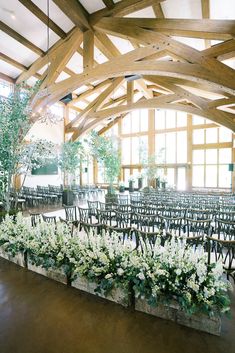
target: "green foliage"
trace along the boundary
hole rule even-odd
[[[30,88],[23,84],[19,85],[16,85],[15,91],[7,98],[1,97],[0,100],[0,180],[0,201],[2,201],[6,210],[9,211],[10,207],[10,192],[12,185],[13,176],[23,174],[26,176],[27,172],[33,168],[37,168],[43,165],[46,159],[54,154],[53,144],[43,140],[38,140],[33,142],[27,143],[24,140],[26,136],[33,124],[32,120],[30,118],[31,114],[30,101],[32,96],[37,89],[37,85],[32,88]]]
[[[105,175],[107,180],[110,185],[112,185],[119,175],[121,166],[120,155],[118,151],[118,147],[115,145],[113,140],[109,137],[99,136],[96,132],[92,132],[90,139],[90,145],[91,153],[98,163],[102,163],[105,169]]]
[[[76,172],[80,166],[81,161],[84,159],[85,155],[84,147],[83,147],[82,143],[78,141],[73,141],[75,142],[68,141],[70,142],[65,142],[62,146],[61,155],[60,153],[59,160],[59,165],[62,171],[69,174],[73,176],[77,173]]]
[[[162,148],[159,153],[158,155],[153,155],[147,156],[146,154],[142,154],[141,161],[142,166],[145,171],[145,174],[147,178],[149,184],[154,181],[157,176],[158,166],[157,164],[159,163],[163,163],[163,154],[165,149],[163,148]]]
[[[70,142],[65,142],[62,146],[62,150],[59,159],[59,165],[62,171],[73,174],[74,172],[80,165],[81,160],[84,158],[84,149],[80,141],[71,142],[69,141]]]

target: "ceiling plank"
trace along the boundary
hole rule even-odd
[[[11,77],[1,72],[0,73],[0,79],[7,81],[14,84],[15,83],[15,79],[14,79]]]
[[[0,52],[0,59],[6,62],[22,71],[29,69],[24,65],[13,59],[3,53]],[[38,79],[41,79],[41,75],[40,75],[36,73],[34,76]]]
[[[48,17],[43,11],[30,0],[20,0],[18,1],[22,4],[31,12],[40,20],[54,32],[61,38],[65,38],[66,37],[66,33],[54,22],[50,19]]]
[[[83,31],[90,29],[90,25],[88,21],[88,13],[80,3],[78,0],[53,0],[53,1],[71,20],[71,21]]]
[[[44,51],[25,38],[17,32],[11,28],[1,21],[0,22],[0,30],[1,30],[19,42],[26,47],[40,56],[44,55],[45,54]]]

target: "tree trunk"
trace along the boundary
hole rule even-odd
[[[10,196],[11,180],[12,176],[9,174],[8,173],[7,186],[5,194],[5,210],[8,214],[10,210]]]

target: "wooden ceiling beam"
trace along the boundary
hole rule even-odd
[[[193,64],[176,62],[165,62],[145,61],[143,62],[125,61],[127,53],[120,58],[114,59],[112,65],[107,65],[107,63],[102,64],[89,71],[49,86],[47,92],[49,93],[49,97],[42,99],[38,98],[37,107],[38,109],[46,104],[52,104],[70,92],[79,87],[95,80],[103,80],[111,77],[115,77],[136,74],[153,75],[164,76],[168,75],[169,77],[173,76],[179,78],[189,80],[193,82],[207,84],[211,92],[216,89],[223,90],[229,94],[235,94],[235,89],[222,85],[219,79],[211,72],[197,64]],[[137,49],[138,51],[144,49],[147,56],[146,47]],[[234,81],[232,85],[235,85]]]
[[[143,94],[143,95],[146,99],[153,98],[153,92],[147,88],[145,81],[142,79],[137,79],[139,80],[135,80],[134,83],[135,87],[139,90],[139,92]]]
[[[105,31],[107,33],[120,36],[125,39],[129,39],[131,38],[138,39],[143,44],[148,45],[152,43],[166,44],[168,52],[172,52],[173,54],[182,58],[186,60],[190,63],[195,63],[200,65],[208,70],[213,73],[213,75],[217,77],[222,85],[235,88],[235,74],[234,70],[225,65],[213,58],[206,58],[197,50],[171,38],[163,34],[159,33],[136,26],[129,24],[132,19],[114,18],[104,18],[95,25],[95,28],[101,31]],[[150,20],[156,21],[156,19],[147,19]]]
[[[127,75],[133,71],[130,65],[126,74],[125,68],[123,72],[118,73],[116,72],[120,70],[119,66],[121,65],[122,69],[126,66],[126,63],[132,63],[136,60],[139,60],[158,51],[165,49],[166,48],[158,45],[152,45],[143,48],[139,48],[121,56],[113,59],[111,63],[111,61],[98,65],[94,69],[84,71],[82,74],[78,74],[73,77],[57,83],[50,86],[47,91],[51,97],[47,98],[47,104],[54,102],[53,103],[67,94],[72,91],[83,85],[99,80],[107,79],[109,78]],[[42,106],[44,104],[43,99],[39,99],[38,106]]]
[[[134,95],[134,81],[131,81],[127,82],[127,103],[130,104],[128,103],[133,103]]]
[[[30,67],[28,70],[23,72],[17,79],[17,83],[19,83],[26,80],[30,77],[32,76],[38,71],[46,65],[47,65],[51,58],[55,57],[57,54],[70,38],[75,34],[75,35],[79,35],[82,33],[78,28],[74,27],[69,33],[65,39],[61,39],[51,47],[47,53],[44,53],[44,55],[36,60]]]
[[[64,45],[59,48],[56,52],[56,55],[52,57],[49,56],[48,59],[51,63],[48,69],[47,75],[42,84],[40,88],[41,89],[43,89],[50,84],[54,83],[61,73],[65,68],[65,66],[76,51],[77,49],[80,45],[83,39],[82,33],[81,33],[79,29],[76,33],[76,30],[73,35],[66,41]]]
[[[24,37],[1,21],[0,22],[0,30],[1,30],[17,41],[19,42],[26,47],[37,54],[37,55],[41,56],[45,54],[45,52],[41,49],[25,38]]]
[[[97,47],[108,59],[112,59],[114,57],[121,55],[120,51],[118,49],[109,38],[107,35],[98,31],[95,31],[95,43]]]
[[[227,99],[225,98],[214,100],[210,102],[209,101],[208,107],[211,108],[215,108],[223,106],[226,106],[231,104],[235,104],[235,97],[234,97]]]
[[[152,109],[156,108],[177,110],[178,111],[183,111],[195,115],[202,116],[211,120],[219,124],[227,127],[233,131],[235,131],[235,123],[233,119],[233,114],[226,113],[215,109],[207,110],[201,110],[195,107],[189,105],[174,103],[175,95],[163,96],[165,97],[160,96],[152,99],[144,100],[134,103],[103,110],[95,113],[89,117],[94,119],[86,125],[85,125],[83,129],[79,131],[77,138],[81,136],[92,129],[96,126],[100,124],[101,121],[106,119],[110,117],[117,116],[135,109]]]
[[[102,0],[102,1],[108,9],[112,9],[115,5],[113,1],[114,0]]]
[[[108,37],[108,36],[102,33],[98,32],[96,32],[97,34],[97,38],[100,39],[100,42],[104,48],[108,58],[111,59],[115,57],[121,56],[121,52],[114,46],[112,42]],[[147,98],[152,98],[153,96],[152,92],[149,90],[148,90],[144,81],[145,80],[140,79],[140,80],[135,81],[135,83],[139,91]],[[103,49],[101,48],[100,48],[101,50]]]
[[[235,34],[235,20],[222,20],[202,19],[198,20],[190,19],[171,19],[149,18],[113,18],[113,25],[124,26],[130,26],[143,28],[148,29],[168,35],[180,36],[184,36],[192,38],[196,38],[220,40],[227,40],[232,39]],[[99,23],[108,23],[109,18],[104,18],[99,21]],[[96,23],[95,26],[97,28],[98,23]]]
[[[88,20],[89,15],[88,13],[81,4],[78,0],[53,0],[54,3],[65,13],[67,17],[69,17],[71,21],[83,31],[84,31],[91,28],[89,23]]]
[[[208,100],[205,99],[195,95],[188,91],[174,84],[170,83],[166,80],[163,79],[165,78],[157,78],[154,76],[146,76],[145,78],[149,81],[161,86],[165,89],[169,90],[176,94],[178,94],[181,98],[189,101],[194,104],[200,109],[207,109],[208,107]]]
[[[43,11],[30,0],[20,0],[18,1],[22,4],[32,13],[41,21],[47,26],[61,38],[65,38],[66,37],[66,33],[54,22],[50,19],[48,17]]]
[[[101,91],[102,88],[108,85],[111,81],[109,79],[102,82],[96,86],[93,87],[84,92],[79,95],[68,104],[69,106],[72,105],[77,102],[87,98],[88,97],[92,94],[96,93]]]
[[[66,130],[70,129],[72,127],[78,122],[80,118],[85,116],[83,115],[87,113],[93,108],[94,110],[96,109],[102,105],[105,99],[106,100],[108,98],[113,91],[113,89],[115,89],[120,85],[123,80],[123,79],[118,78],[112,83],[111,81],[108,87],[96,98],[91,102],[89,104],[84,110],[81,115],[80,115],[75,118],[66,126]]]
[[[204,19],[209,19],[210,17],[210,0],[201,0],[202,17]],[[205,48],[207,48],[211,47],[211,41],[209,39],[205,39],[204,41],[205,45]]]
[[[159,3],[152,6],[153,7],[153,11],[154,11],[156,17],[159,18],[163,18],[161,19],[165,18],[162,8],[161,3]]]
[[[229,59],[229,54],[231,55],[230,57],[232,57],[234,56],[235,48],[235,41],[233,38],[222,43],[219,43],[209,48],[202,51],[201,53],[205,56],[213,58],[218,58],[216,59],[220,60],[227,55],[227,59],[228,57]]]
[[[164,1],[166,0],[124,0],[126,1],[121,1],[116,3],[113,8],[107,8],[99,10],[94,13],[90,15],[90,19],[89,21],[92,26],[103,17],[124,16],[125,16],[133,12],[138,11],[154,4],[159,3]]]
[[[94,33],[92,30],[88,30],[83,33],[83,69],[85,70],[92,69],[94,65]]]
[[[158,75],[153,76],[157,79],[159,78],[161,79],[162,78],[166,81],[170,83],[182,86],[185,86],[189,88],[195,88],[209,93],[209,95],[212,91],[212,88],[208,83],[204,82],[191,81],[186,78],[182,78],[170,76],[162,75],[160,76]],[[213,87],[213,93],[226,97],[229,97],[234,96],[223,90],[223,88],[219,86],[218,86],[217,87]]]

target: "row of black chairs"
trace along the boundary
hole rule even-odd
[[[73,206],[64,206],[66,218],[67,221],[81,221],[87,223],[99,223],[106,224],[110,226],[123,227],[136,226],[147,231],[163,230],[180,234],[185,233],[198,235],[203,233],[208,235],[216,233],[219,239],[235,239],[235,221],[217,217],[214,219],[206,213],[195,213],[194,210],[183,210],[185,211],[172,209],[168,210],[164,209],[152,209],[151,207],[143,210],[138,207],[131,205],[106,204],[98,201],[88,201],[88,208],[84,208]]]
[[[102,219],[95,223],[86,222],[87,219],[73,221],[60,218],[60,221],[64,222],[71,227],[71,234],[75,236],[79,236],[81,230],[85,231],[85,233],[90,234],[90,232],[100,233],[104,230],[111,233],[115,232],[119,237],[120,241],[125,242],[126,238],[132,240],[133,244],[133,249],[143,252],[148,248],[153,250],[157,239],[160,239],[160,243],[163,247],[166,240],[170,239],[174,233],[172,228],[159,229],[154,231],[149,231],[148,226],[146,229],[146,224],[142,224],[139,228],[132,225],[122,224],[118,228],[118,224],[114,225],[104,224]],[[235,282],[235,239],[221,239],[207,234],[208,229],[204,229],[204,232],[195,233],[191,223],[187,224],[187,229],[193,232],[178,234],[179,239],[184,238],[187,243],[195,248],[202,247],[208,252],[208,263],[212,263],[217,261],[222,260],[224,268],[228,278],[231,276]],[[31,220],[33,226],[42,221],[56,224],[56,217],[37,214],[31,214]]]

